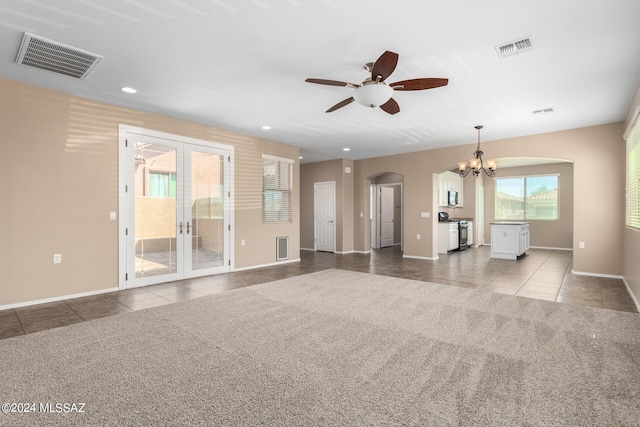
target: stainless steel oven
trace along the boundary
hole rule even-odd
[[[468,247],[468,221],[464,220],[459,220],[458,224],[459,228],[459,248],[457,248],[461,251],[466,250]]]

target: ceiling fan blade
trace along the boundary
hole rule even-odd
[[[398,62],[398,54],[394,52],[389,51],[385,51],[378,59],[375,63],[372,70],[372,80],[376,81],[380,75],[380,80],[377,81],[383,81],[391,75],[395,69]]]
[[[389,114],[393,115],[399,112],[400,108],[396,101],[392,98],[390,98],[386,103],[380,106],[381,109]]]
[[[306,82],[318,84],[336,86],[347,87],[356,88],[360,86],[356,84],[345,82],[340,81],[323,79],[312,78],[308,78],[304,81]]]
[[[350,97],[340,102],[332,107],[325,112],[327,113],[332,112],[347,105],[351,103],[355,100],[353,97]]]
[[[448,85],[448,79],[444,78],[419,78],[417,79],[413,79],[391,83],[392,84],[388,85],[396,90],[402,91],[423,90],[435,88]]]

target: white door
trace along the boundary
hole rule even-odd
[[[483,246],[485,242],[484,209],[485,202],[484,197],[484,186],[482,181],[482,177],[478,177],[476,183],[476,223],[474,228],[476,235],[476,246]]]
[[[123,230],[120,247],[120,288],[134,287],[229,271],[230,263],[231,174],[230,169],[231,151],[182,141],[177,136],[160,137],[154,132],[141,130],[141,132],[123,132],[120,150],[121,206],[121,219]]]
[[[380,248],[393,246],[394,242],[394,187],[380,187]]]
[[[314,229],[315,251],[335,252],[335,182],[320,182],[314,183]]]

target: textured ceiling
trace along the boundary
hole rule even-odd
[[[503,0],[404,1],[386,2],[371,0],[207,0],[193,1],[159,0],[4,0],[0,5],[0,76],[144,111],[148,111],[299,146],[305,162],[339,158],[357,159],[476,142],[476,124],[483,124],[482,141],[623,121],[640,79],[640,0],[543,0],[528,3]],[[393,94],[402,111],[394,116],[353,103],[330,114],[323,111],[351,95],[353,89],[304,83],[307,76],[359,83],[368,76],[362,65],[378,58],[386,49],[399,53],[399,63],[388,82],[423,77],[449,78],[449,86],[428,90]],[[83,81],[14,63],[25,31],[104,57]],[[494,46],[533,35],[534,50],[500,59]],[[551,107],[555,112],[534,117],[530,112]],[[120,91],[121,86],[132,86],[139,91],[131,96]]]

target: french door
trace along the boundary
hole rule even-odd
[[[122,183],[121,190],[121,233],[120,288],[128,288],[230,271],[231,213],[231,160],[232,148],[191,139],[121,126],[120,166]]]

